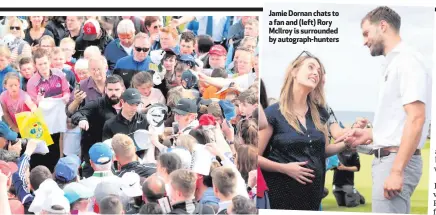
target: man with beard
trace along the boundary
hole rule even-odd
[[[124,19],[118,23],[117,32],[115,32],[118,36],[118,38],[109,43],[104,52],[104,54],[107,59],[109,63],[109,71],[113,71],[114,68],[117,61],[122,58],[127,56],[132,55],[133,47],[133,39],[135,35],[135,27],[133,23],[130,19]]]
[[[364,45],[368,47],[372,56],[378,56],[382,55],[386,57],[386,64],[385,69],[381,75],[382,81],[379,103],[376,110],[372,129],[368,128],[363,129],[359,128],[353,129],[335,142],[345,141],[354,145],[361,143],[367,143],[374,142],[375,156],[372,167],[373,176],[372,197],[372,213],[394,213],[405,214],[410,213],[410,199],[421,178],[423,165],[420,149],[424,146],[429,126],[431,105],[431,73],[425,68],[421,55],[406,45],[399,35],[401,23],[401,17],[389,7],[384,6],[375,9],[367,14],[362,20],[361,24],[362,34],[364,38]]]
[[[81,143],[81,152],[82,158],[85,162],[85,165],[82,170],[83,177],[89,177],[94,173],[89,162],[89,156],[88,151],[93,144],[102,141],[102,131],[105,122],[118,114],[121,109],[120,98],[125,89],[123,79],[116,75],[111,75],[106,78],[105,91],[105,96],[87,103],[72,116],[72,123],[79,126],[83,131]]]

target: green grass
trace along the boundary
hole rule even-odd
[[[332,192],[333,171],[328,171],[326,175],[326,186],[329,190],[329,194],[322,202],[322,209],[325,211],[358,212],[371,212],[372,179],[371,173],[372,161],[374,157],[368,155],[360,154],[360,158],[361,166],[360,172],[355,173],[355,186],[358,191],[365,197],[366,204],[353,208],[339,207],[336,202],[335,198]],[[427,214],[428,202],[428,194],[429,172],[429,164],[430,142],[431,141],[427,140],[426,144],[422,151],[423,165],[423,174],[419,183],[415,191],[412,196],[411,201],[411,214]]]

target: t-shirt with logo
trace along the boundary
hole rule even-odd
[[[29,79],[27,87],[27,91],[33,101],[37,100],[38,93],[44,88],[44,97],[47,98],[49,97],[58,98],[70,93],[69,84],[64,74],[60,71],[56,70],[51,70],[51,74],[47,80],[42,78],[39,73],[36,73]]]

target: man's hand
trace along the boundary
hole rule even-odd
[[[62,99],[66,105],[67,104],[68,104],[70,100],[70,94],[67,94],[63,96]]]
[[[20,155],[22,149],[22,145],[21,140],[17,140],[19,141],[13,145],[12,146],[12,142],[9,142],[8,151],[18,153],[16,154]]]
[[[77,104],[83,103],[82,102],[86,97],[86,92],[77,90],[75,90],[74,93],[74,101],[78,103]]]
[[[372,131],[369,129],[354,128],[342,136],[335,140],[335,143],[344,142],[349,146],[354,148],[355,147],[359,145],[366,145],[371,143],[372,141]]]
[[[369,121],[367,119],[360,117],[358,117],[353,125],[352,128],[359,128],[363,129],[367,127],[365,126],[367,126]]]
[[[403,179],[404,177],[402,173],[398,172],[391,172],[384,184],[384,197],[387,199],[391,199],[400,194],[402,190],[403,186]]]
[[[171,20],[171,23],[169,25],[170,27],[175,28],[179,26],[180,24],[179,19],[175,19]]]
[[[346,169],[346,168],[341,162],[337,168],[337,169],[341,171],[345,171]]]
[[[40,142],[40,140],[33,139],[29,139],[27,144],[25,154],[28,154],[26,155],[31,156],[33,154],[37,147],[38,142]]]
[[[227,141],[234,141],[234,130],[233,126],[229,126],[226,121],[226,119],[223,119],[223,123],[221,125],[222,129],[221,129],[224,135],[225,136]]]
[[[79,123],[79,128],[81,128],[83,130],[87,131],[89,128],[89,124],[87,120],[81,120]]]

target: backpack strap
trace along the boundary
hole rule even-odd
[[[25,42],[21,42],[18,47],[18,51],[17,49],[18,53],[18,55],[21,55],[24,48],[24,45],[27,43]]]

